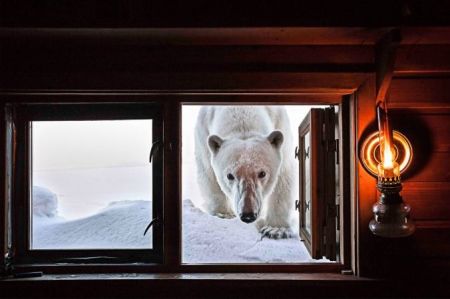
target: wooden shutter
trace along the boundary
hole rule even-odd
[[[336,178],[336,161],[337,141],[335,137],[335,112],[333,107],[324,109],[311,109],[308,114],[299,126],[299,148],[297,156],[299,161],[300,197],[298,206],[300,221],[299,231],[301,240],[305,242],[305,245],[314,259],[319,259],[325,257],[331,260],[336,260],[336,187],[337,183]]]

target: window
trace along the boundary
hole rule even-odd
[[[160,262],[162,257],[162,153],[156,149],[162,139],[161,109],[155,104],[125,104],[27,104],[10,106],[13,116],[12,122],[14,129],[10,136],[12,143],[17,145],[13,153],[16,163],[13,176],[14,184],[12,206],[12,241],[15,251],[16,262],[93,262],[97,263],[138,262]]]
[[[339,192],[338,142],[340,129],[337,119],[339,106],[301,105],[240,105],[221,104],[217,105],[182,105],[182,262],[189,264],[219,263],[223,264],[294,263],[328,262],[339,260],[337,249],[339,242],[338,218]],[[282,133],[279,147],[269,143],[271,132],[277,130]],[[256,217],[249,220],[243,216],[248,208]],[[281,159],[276,158],[277,153],[281,155]]]
[[[339,136],[339,126],[336,120],[337,106],[323,109],[311,109],[299,127],[299,147],[298,156],[300,172],[300,199],[298,209],[300,213],[300,224],[299,229],[300,235],[312,257],[317,258],[325,257],[331,260],[337,260],[337,246],[340,237],[336,235],[339,223],[338,217],[339,213],[338,208],[340,203],[339,172],[338,162],[339,158],[338,148]]]
[[[16,269],[43,269],[48,273],[99,271],[168,272],[289,272],[340,271],[349,260],[343,260],[344,251],[351,248],[342,241],[349,232],[343,227],[342,207],[349,199],[349,192],[341,192],[348,182],[339,179],[348,167],[348,160],[341,150],[345,142],[347,100],[336,97],[321,99],[321,97],[282,96],[172,95],[81,95],[34,95],[6,105],[6,162],[7,196],[9,207],[9,252]],[[261,235],[253,226],[238,219],[222,219],[200,211],[193,198],[198,184],[194,149],[187,144],[194,144],[194,128],[201,106],[219,106],[230,105],[230,99],[244,103],[252,109],[283,106],[290,116],[292,136],[283,135],[285,144],[292,143],[287,153],[294,171],[295,195],[289,207],[291,213],[296,219],[293,227],[294,237],[289,239],[276,239]],[[230,227],[239,226],[246,228],[246,236],[235,235],[234,239],[240,242],[249,237],[246,241],[250,246],[236,254],[242,248],[222,238]],[[210,232],[214,244],[208,247],[199,234],[190,239],[199,227]],[[323,191],[317,204],[312,203],[314,195],[306,192],[308,184]],[[265,135],[274,147],[281,144],[279,133]],[[321,155],[321,172],[313,172],[314,164],[313,153]],[[262,180],[272,175],[271,169],[261,169],[258,174]],[[311,162],[298,159],[310,152]],[[312,117],[317,113],[321,115],[319,123]],[[333,170],[336,176],[323,176]],[[321,147],[313,148],[315,142],[319,142]],[[215,234],[214,230],[222,230],[220,234]],[[229,226],[223,224],[237,222]]]

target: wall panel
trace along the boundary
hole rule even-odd
[[[396,77],[392,82],[389,103],[393,113],[394,123],[409,136],[416,149],[414,160],[426,160],[422,166],[413,173],[405,177],[402,194],[405,201],[411,205],[412,209],[411,216],[416,222],[417,229],[415,234],[410,238],[402,252],[406,257],[417,257],[424,261],[438,258],[450,260],[450,105],[450,78],[444,74],[431,77]],[[433,56],[433,52],[428,52],[428,61],[432,60],[437,62],[442,55]],[[443,64],[449,61],[443,59]]]

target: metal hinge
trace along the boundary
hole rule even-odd
[[[300,209],[299,200],[295,200],[295,210],[299,210]]]
[[[354,275],[353,271],[350,269],[343,269],[345,270],[341,270],[341,274],[344,275]]]
[[[1,275],[4,276],[8,276],[12,274],[14,270],[14,268],[12,262],[12,256],[11,251],[9,248],[8,251],[5,255],[4,258],[4,262]]]
[[[334,139],[336,140],[329,140],[325,143],[326,147],[326,151],[329,152],[336,152],[336,160],[335,158],[336,164],[339,164],[339,139]]]
[[[337,139],[333,140],[327,140],[326,145],[326,151],[328,152],[332,152],[330,151],[334,152],[338,150],[338,145],[339,140]]]

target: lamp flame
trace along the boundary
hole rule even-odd
[[[379,179],[383,180],[399,182],[400,180],[400,169],[399,164],[394,160],[398,157],[394,157],[393,148],[393,133],[390,127],[389,122],[387,111],[387,107],[386,102],[382,102],[377,108],[378,121],[379,131],[379,138],[381,154],[381,162],[378,166],[378,175]]]
[[[383,155],[383,159],[382,164],[383,164],[383,168],[388,169],[392,169],[394,166],[394,160],[392,150],[392,148],[389,141],[388,143],[388,140],[386,140],[382,143],[384,143]],[[387,134],[384,135],[387,136]]]

